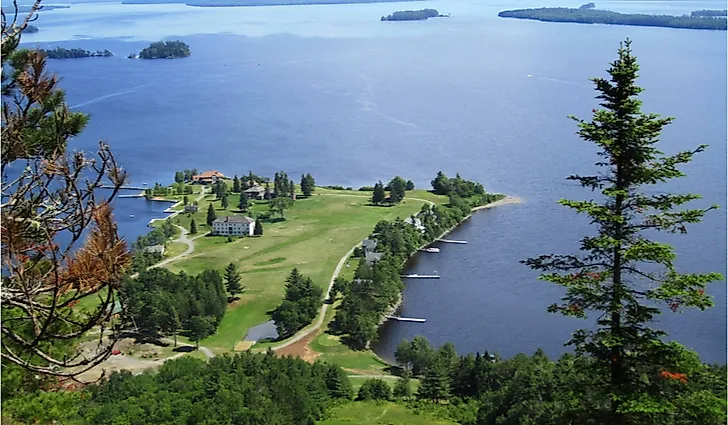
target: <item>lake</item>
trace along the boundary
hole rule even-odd
[[[136,185],[171,182],[174,172],[186,168],[217,169],[226,174],[312,173],[318,183],[358,187],[400,175],[424,189],[439,170],[482,182],[488,190],[522,197],[524,203],[479,212],[450,236],[469,244],[441,246],[441,253],[417,255],[410,268],[418,273],[439,271],[441,280],[408,282],[401,313],[427,319],[426,323],[386,323],[375,350],[388,359],[399,340],[422,334],[438,345],[451,340],[461,353],[489,350],[508,356],[542,347],[553,356],[568,350],[563,345],[573,330],[588,323],[546,313],[546,307],[561,295],[560,289],[536,280],[536,274],[517,261],[541,253],[573,253],[581,237],[592,232],[585,220],[555,203],[561,197],[588,199],[593,195],[565,180],[570,173],[590,173],[597,158],[593,146],[580,140],[569,114],[587,117],[597,104],[589,77],[603,76],[621,41],[630,36],[641,66],[644,110],[678,118],[663,134],[661,148],[670,153],[708,142],[710,149],[684,168],[688,176],[654,190],[691,191],[705,196],[695,206],[723,205],[685,235],[662,237],[677,246],[679,271],[726,271],[726,32],[635,27],[545,23],[497,18],[499,10],[543,6],[526,0],[489,4],[474,0],[442,0],[413,3],[239,8],[198,8],[175,5],[74,4],[70,9],[44,11],[36,24],[41,30],[24,38],[27,44],[112,50],[116,57],[49,61],[50,68],[62,76],[69,105],[93,116],[87,129],[70,147],[91,150],[99,139],[107,140]],[[726,284],[721,282],[709,287],[717,306],[705,312],[667,313],[658,323],[674,338],[699,352],[704,361],[726,360]],[[698,9],[724,9],[724,1],[622,2],[609,1],[596,4],[615,11],[682,14]],[[146,222],[167,207],[124,198],[115,204],[123,235],[130,239],[147,230]],[[127,60],[126,55],[164,37],[180,38],[191,46],[192,56],[183,60],[159,61]],[[379,17],[397,10],[430,7],[452,17],[416,22],[380,22]],[[574,1],[553,5],[578,6]]]

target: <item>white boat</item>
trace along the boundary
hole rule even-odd
[[[439,253],[441,249],[433,247],[428,247],[430,248],[425,248],[420,251],[431,253]]]
[[[134,218],[136,216],[134,214],[130,214],[130,218]]]

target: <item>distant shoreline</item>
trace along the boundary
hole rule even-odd
[[[282,6],[299,6],[322,5],[355,4],[386,3],[398,3],[404,0],[263,0],[261,1],[249,0],[210,2],[190,2],[183,0],[124,0],[120,4],[131,5],[182,4],[192,7],[259,7]],[[426,1],[424,0],[407,0],[410,1]]]

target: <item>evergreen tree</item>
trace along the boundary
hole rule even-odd
[[[429,368],[428,368],[418,390],[418,397],[434,401],[447,400],[450,396],[450,388],[449,377],[446,368],[439,364],[436,364]]]
[[[197,228],[196,223],[193,217],[190,222],[190,233],[192,234],[196,234],[197,232]]]
[[[357,400],[365,401],[368,400],[391,400],[391,390],[389,385],[385,380],[374,378],[366,380],[359,389]]]
[[[206,218],[206,222],[208,226],[212,227],[212,224],[217,217],[213,206],[212,202],[208,205],[208,209]]]
[[[245,194],[241,194],[240,197],[239,201],[238,206],[237,206],[239,210],[244,212],[248,211],[249,207],[249,202]]]
[[[308,197],[312,194],[315,189],[315,181],[311,174],[301,175],[301,191],[304,196]]]
[[[295,194],[295,185],[293,181],[289,181],[288,185],[289,185],[288,189],[288,193],[291,198],[294,198]]]
[[[174,179],[176,183],[182,183],[185,181],[184,178],[184,174],[185,173],[177,171],[179,172],[175,172],[175,176]]]
[[[407,401],[413,394],[411,386],[411,371],[405,370],[397,381],[397,382],[393,390],[394,397],[401,398]]]
[[[227,290],[231,295],[232,298],[235,299],[236,295],[242,292],[243,288],[241,285],[241,275],[234,263],[230,263],[225,270],[224,277]]]
[[[177,333],[181,326],[180,318],[176,308],[173,306],[169,306],[169,312],[167,318],[167,323],[166,330],[173,334],[174,343],[174,347],[177,347]]]
[[[233,187],[232,191],[235,193],[240,193],[241,191],[241,187],[240,180],[237,175],[235,175],[233,181]]]
[[[352,399],[352,387],[349,379],[345,371],[336,365],[327,365],[326,378],[326,383],[329,393],[332,398],[337,398]]]
[[[252,233],[256,236],[262,236],[263,234],[263,227],[261,221],[258,219],[256,219],[254,229],[254,233]]]
[[[264,199],[269,200],[273,197],[273,194],[271,193],[270,186],[270,182],[268,181],[266,181],[265,191],[264,195]]]
[[[406,183],[406,185],[405,189],[408,191],[414,190],[415,189],[415,185],[413,181],[412,180],[408,180]]]
[[[665,157],[655,146],[662,130],[673,119],[642,113],[637,95],[643,90],[635,84],[639,67],[628,40],[619,46],[618,59],[608,69],[611,79],[593,78],[602,109],[594,110],[591,121],[577,119],[580,138],[597,145],[604,160],[595,164],[603,169],[601,173],[591,176],[574,175],[569,178],[592,190],[601,190],[602,202],[561,200],[561,204],[589,216],[599,233],[582,239],[581,248],[583,255],[545,255],[523,261],[532,268],[548,272],[540,278],[567,288],[561,303],[552,305],[548,311],[584,318],[589,310],[599,314],[596,330],[578,330],[569,342],[578,352],[592,356],[595,361],[594,376],[607,376],[600,391],[608,410],[600,414],[611,424],[644,423],[645,419],[656,417],[655,407],[660,406],[660,415],[666,418],[675,413],[675,408],[657,386],[662,372],[675,373],[680,366],[669,361],[672,348],[661,340],[665,333],[654,328],[653,318],[661,312],[657,303],[665,303],[673,312],[683,308],[708,308],[713,303],[705,292],[706,284],[721,279],[720,274],[679,274],[674,267],[675,254],[672,246],[647,239],[655,231],[687,233],[686,225],[700,222],[704,214],[715,207],[678,210],[680,206],[700,197],[693,194],[672,194],[658,193],[650,187],[684,175],[676,166],[690,162],[695,154],[704,151],[705,145]]]
[[[224,193],[221,199],[221,205],[223,209],[227,209],[229,206],[228,195]]]
[[[183,205],[188,205],[189,203],[189,197],[186,195],[184,195],[183,198]]]
[[[379,181],[379,182],[375,184],[372,198],[372,202],[374,205],[378,205],[384,202],[386,198],[386,194],[384,188],[384,187],[381,181]]]
[[[406,186],[406,182],[401,176],[396,176],[390,181],[388,186],[390,191],[390,203],[398,203],[402,201],[405,196]]]

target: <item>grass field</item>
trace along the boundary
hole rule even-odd
[[[309,198],[296,200],[292,209],[286,212],[286,220],[274,223],[263,223],[264,235],[259,238],[240,238],[228,243],[226,237],[207,236],[195,239],[195,253],[165,267],[175,272],[184,271],[193,275],[208,269],[222,270],[231,262],[237,265],[242,274],[246,289],[240,300],[230,306],[215,335],[200,342],[217,352],[230,351],[245,334],[248,328],[269,320],[269,311],[276,307],[282,299],[285,279],[295,266],[322,288],[327,287],[337,263],[353,246],[368,236],[377,222],[411,215],[419,211],[423,204],[421,200],[406,199],[403,203],[390,207],[369,206],[370,193],[354,191],[334,191],[317,188],[315,194]],[[214,195],[208,195],[199,201],[199,211],[194,214],[182,214],[175,218],[184,227],[188,228],[190,219],[195,218],[199,233],[204,233],[206,212],[210,201],[216,209],[217,216],[237,214],[238,195],[231,196],[229,209],[221,209],[220,201],[214,199]],[[406,196],[442,203],[448,199],[425,191],[410,191]],[[371,364],[371,354],[353,352],[352,366],[367,366]],[[336,346],[324,353],[333,361],[345,353]],[[248,215],[267,211],[266,203],[256,201]],[[367,358],[366,362],[355,360],[362,355]]]
[[[330,413],[330,418],[316,423],[319,425],[343,425],[360,424],[383,425],[450,425],[456,423],[446,420],[433,418],[425,416],[419,415],[411,411],[405,406],[389,402],[353,402],[332,409]]]

